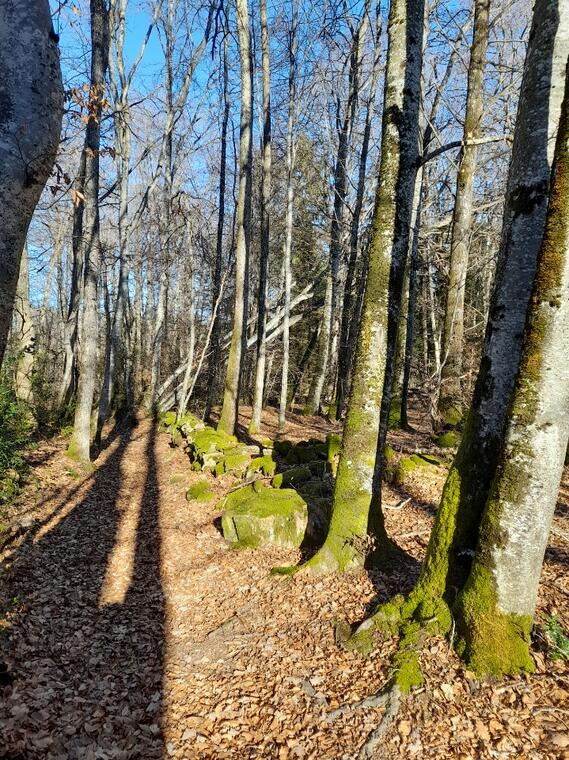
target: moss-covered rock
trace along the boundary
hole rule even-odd
[[[228,452],[221,462],[223,461],[224,473],[233,475],[236,477],[240,478],[244,476],[251,461],[249,455],[238,450]]]
[[[237,443],[237,438],[220,431],[215,430],[209,426],[200,430],[194,431],[189,439],[194,450],[199,454],[203,454],[216,452],[224,452],[226,449],[234,447]]]
[[[160,414],[160,424],[164,429],[168,428],[172,425],[176,425],[176,416],[177,416],[175,411],[168,411]]]
[[[209,502],[214,498],[214,494],[207,479],[202,479],[191,485],[186,492],[186,498],[188,501]]]
[[[460,434],[455,430],[448,430],[438,435],[433,437],[434,442],[441,448],[454,448],[458,446],[460,442]]]
[[[290,485],[295,486],[306,481],[311,479],[312,473],[308,467],[295,467],[274,476],[271,483],[273,487],[279,489]]]
[[[298,548],[302,542],[308,521],[307,505],[300,495],[293,489],[274,489],[263,487],[246,486],[228,495],[223,503],[222,526],[224,538],[235,548],[255,548],[267,545],[275,545],[287,548]]]
[[[247,469],[247,478],[259,472],[268,477],[274,475],[276,470],[276,463],[271,455],[264,455],[253,459],[250,463]]]
[[[280,455],[284,457],[288,454],[293,447],[292,441],[287,440],[280,440],[274,442],[274,450]]]
[[[408,457],[401,457],[395,468],[393,470],[393,483],[397,485],[403,485],[419,468],[423,468],[427,469],[435,466],[420,455],[414,454]]]

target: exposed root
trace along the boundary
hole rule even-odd
[[[361,748],[358,756],[359,760],[365,760],[373,757],[376,749],[378,745],[398,714],[402,701],[402,694],[400,689],[396,683],[385,693],[386,701],[386,707],[380,722],[378,726],[369,734]]]
[[[324,723],[330,723],[345,715],[350,714],[361,709],[374,708],[385,706],[389,699],[392,688],[399,688],[395,686],[390,689],[365,698],[356,702],[345,704],[329,713],[324,719]]]

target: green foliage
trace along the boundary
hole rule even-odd
[[[548,646],[549,653],[552,659],[563,659],[569,662],[569,638],[560,623],[557,615],[547,615],[543,625],[543,629]]]
[[[34,428],[34,424],[28,407],[17,399],[11,387],[6,383],[5,379],[0,379],[0,504],[7,502],[18,493],[22,477],[26,470],[26,464],[22,452],[23,448],[29,441]]]

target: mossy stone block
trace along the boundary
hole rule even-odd
[[[435,437],[434,441],[439,447],[444,448],[453,448],[457,446],[460,442],[460,437],[459,433],[455,430],[449,430]]]
[[[186,492],[186,498],[188,501],[209,502],[214,498],[214,494],[207,479],[202,479],[191,485]]]
[[[271,455],[267,455],[255,458],[251,461],[247,470],[247,476],[249,476],[259,472],[268,477],[274,475],[276,470],[276,463]]]
[[[256,491],[251,485],[231,493],[226,499],[221,521],[223,534],[226,540],[235,548],[255,548],[267,545],[274,545],[286,548],[298,548],[302,542],[308,521],[307,505],[299,494],[294,489],[283,489],[277,490],[266,487]]]

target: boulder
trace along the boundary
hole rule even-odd
[[[291,489],[273,489],[266,487],[261,488],[257,487],[247,486],[229,494],[224,501],[221,522],[224,538],[235,548],[255,548],[267,545],[274,545],[286,548],[298,548],[304,538],[308,517],[307,505],[297,492]]]

